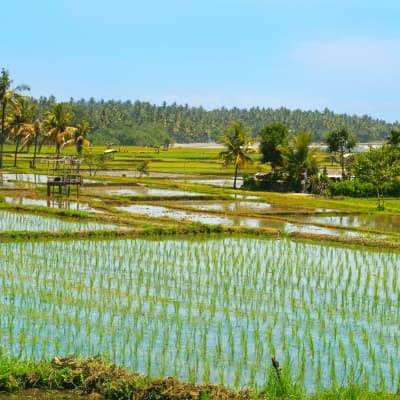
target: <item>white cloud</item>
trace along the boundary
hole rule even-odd
[[[297,61],[324,71],[331,72],[342,72],[380,75],[383,76],[387,74],[399,74],[400,66],[400,39],[372,39],[360,37],[352,37],[333,40],[321,41],[312,41],[303,43],[296,48],[294,52],[294,56]]]

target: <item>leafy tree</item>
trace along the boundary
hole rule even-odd
[[[388,187],[396,182],[400,173],[400,151],[389,145],[384,145],[378,148],[372,148],[367,152],[357,154],[356,158],[352,163],[349,168],[351,172],[359,181],[372,184],[375,190],[377,198],[377,207],[380,211],[384,209],[384,199],[385,191]]]
[[[93,153],[89,150],[84,149],[82,153],[82,157],[83,161],[88,167],[90,176],[95,175],[97,171],[101,169],[105,169],[107,162],[111,159],[110,155],[106,154],[97,154]]]
[[[328,146],[328,151],[336,153],[339,153],[341,169],[343,179],[345,176],[345,158],[344,156],[346,151],[349,152],[355,147],[356,143],[356,138],[350,133],[348,128],[345,126],[331,131],[326,138],[326,142]]]
[[[82,154],[83,146],[87,146],[91,145],[87,138],[90,127],[88,121],[84,120],[82,120],[77,126],[74,130],[72,134],[72,137],[63,143],[61,147],[63,148],[66,146],[74,144],[76,145],[76,149],[78,154]]]
[[[14,161],[14,167],[18,166],[17,165],[17,157],[18,151],[22,150],[23,147],[20,148],[21,140],[23,145],[32,133],[33,129],[33,124],[32,122],[35,118],[35,113],[34,106],[29,99],[22,97],[18,98],[18,110],[16,110],[14,114],[10,115],[8,122],[8,129],[11,135],[15,142]]]
[[[0,93],[1,121],[0,144],[0,168],[4,167],[3,166],[3,149],[7,134],[6,127],[6,111],[9,104],[15,111],[19,111],[19,105],[17,100],[21,96],[17,93],[24,90],[29,90],[29,87],[25,85],[18,86],[12,89],[11,87],[12,81],[9,76],[9,72],[3,68],[0,75]]]
[[[28,152],[30,148],[34,144],[34,152],[31,167],[35,168],[36,159],[39,139],[44,129],[40,120],[36,119],[33,123],[27,124],[27,128],[25,132],[23,142],[21,143],[20,150],[21,151],[26,148]]]
[[[69,125],[73,117],[73,114],[69,106],[62,103],[57,103],[59,104],[54,104],[51,108],[51,110],[46,112],[46,117],[43,121],[43,124],[46,130],[42,141],[40,147],[44,144],[55,144],[56,148],[56,153],[59,154],[62,147],[66,140],[64,139],[72,137],[76,129]]]
[[[390,133],[390,135],[387,140],[388,145],[397,146],[400,144],[400,129],[393,128]]]
[[[264,126],[259,132],[259,136],[261,136],[260,149],[262,156],[262,163],[270,162],[272,170],[274,175],[276,174],[276,168],[282,166],[283,164],[282,154],[279,146],[288,146],[288,130],[287,126],[281,123],[274,123],[269,125]]]
[[[105,131],[113,131],[128,130],[133,127],[156,127],[166,132],[174,142],[188,142],[217,140],[220,133],[229,122],[233,120],[242,122],[246,126],[252,126],[252,135],[256,136],[261,129],[266,125],[278,122],[286,125],[292,130],[297,132],[301,130],[312,131],[316,141],[323,141],[326,133],[344,125],[349,127],[359,141],[386,140],[389,131],[393,128],[400,129],[399,123],[389,124],[382,120],[374,119],[366,115],[361,117],[353,115],[336,114],[328,109],[321,111],[312,111],[292,110],[282,107],[277,109],[253,107],[248,109],[242,109],[236,108],[228,109],[224,107],[208,111],[201,107],[190,107],[186,105],[170,104],[164,103],[160,106],[140,101],[131,102],[127,101],[103,100],[97,101],[92,98],[88,100],[75,100],[71,99],[69,103],[75,116],[70,125],[75,126],[83,119],[87,120],[91,127],[91,142],[106,144],[107,140]],[[49,97],[36,100],[43,115],[55,102],[55,97]],[[123,140],[130,140],[130,135],[123,135]],[[149,131],[149,137],[152,137],[152,131]],[[160,146],[165,141],[159,140]]]
[[[302,180],[304,182],[304,190],[305,188],[307,178],[318,173],[318,167],[316,159],[316,151],[309,148],[309,147],[312,142],[312,134],[308,132],[300,131],[291,141],[288,146],[278,146],[282,154],[283,164],[284,171],[288,174],[288,180],[291,187],[297,190],[300,188]]]
[[[246,168],[248,164],[252,162],[251,158],[247,155],[251,143],[250,138],[250,130],[243,127],[242,123],[234,121],[226,127],[223,133],[220,137],[220,141],[226,146],[226,151],[221,152],[220,156],[224,161],[224,165],[228,165],[233,164],[235,168],[233,189],[236,189],[237,176],[239,167]]]

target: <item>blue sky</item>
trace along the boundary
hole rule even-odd
[[[400,1],[396,0],[200,0],[6,0],[2,6],[0,67],[8,69],[15,85],[25,83],[31,87],[31,95],[36,97],[54,95],[59,101],[84,98],[149,101],[158,104],[175,102],[208,108],[253,106],[310,110],[329,108],[335,112],[362,115],[366,114],[392,122],[400,119]]]

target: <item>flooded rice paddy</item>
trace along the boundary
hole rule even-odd
[[[16,197],[9,196],[5,196],[4,199],[7,204],[24,205],[42,206],[52,208],[65,209],[98,213],[100,213],[103,211],[91,207],[88,203],[77,201],[72,201],[68,199],[63,198],[59,198],[35,199],[27,197],[22,196]]]
[[[272,205],[268,203],[246,201],[224,202],[212,202],[204,203],[199,202],[193,203],[181,201],[178,203],[182,206],[187,206],[187,207],[202,211],[208,211],[231,212],[246,212],[250,211],[261,212],[271,209]]]
[[[220,383],[237,389],[264,385],[271,356],[276,355],[283,367],[309,391],[334,384],[346,385],[346,379],[355,370],[360,383],[367,383],[370,388],[395,391],[398,386],[400,349],[398,322],[400,318],[400,278],[398,254],[297,243],[288,239],[270,240],[243,238],[186,240],[76,240],[38,242],[0,243],[0,333],[2,349],[25,358],[40,359],[69,354],[84,356],[102,354],[112,361],[151,376],[175,376],[183,380]],[[308,209],[314,216],[294,215],[289,218],[279,217],[279,207],[253,195],[235,194],[228,200],[189,200],[184,197],[207,196],[199,192],[138,186],[105,186],[85,188],[88,193],[112,196],[118,196],[159,197],[160,201],[137,200],[134,204],[115,206],[115,210],[157,218],[170,218],[207,224],[275,229],[288,233],[294,232],[353,237],[386,238],[367,231],[395,234],[400,233],[400,217],[376,215],[316,215],[335,211],[324,209]],[[0,215],[0,231],[69,231],[115,229],[117,225],[92,222],[70,221],[30,214],[1,210]],[[97,212],[89,203],[59,198],[37,199],[24,196],[6,195],[5,203],[45,206]],[[0,185],[12,193],[15,184],[44,184],[48,177],[34,174],[4,174]],[[120,205],[130,201],[120,199]]]
[[[23,187],[31,185],[45,184],[47,181],[47,175],[33,174],[28,174],[22,173],[24,174],[12,173],[0,173],[0,187],[14,188],[19,187]]]
[[[384,388],[394,392],[398,385],[400,348],[398,325],[400,318],[400,272],[398,268],[398,254],[298,243],[287,240],[268,240],[245,238],[195,240],[84,240],[7,243],[0,243],[0,333],[3,348],[24,358],[45,359],[58,355],[74,354],[82,356],[104,354],[112,361],[152,376],[175,376],[184,380],[200,382],[216,382],[237,388],[264,385],[271,356],[276,355],[285,371],[289,368],[293,376],[309,390],[334,384],[345,385],[350,371],[356,371],[358,379],[372,388]]]
[[[127,196],[150,197],[165,197],[165,198],[177,196],[188,197],[205,196],[204,194],[195,192],[178,190],[151,188],[144,186],[134,186],[130,187],[121,187],[117,188],[109,187],[105,187],[100,189],[92,188],[90,190],[91,192],[117,196]]]
[[[17,212],[15,212],[0,210],[0,232],[13,231],[68,231],[95,230],[116,229],[117,225],[83,221],[68,221],[56,218]]]
[[[345,227],[362,228],[376,231],[400,233],[400,215],[391,215],[375,214],[373,215],[352,215],[330,216],[315,216],[309,217],[304,220],[306,222],[326,224],[335,225]]]
[[[41,174],[25,173],[0,173],[0,187],[4,187],[13,188],[22,187],[46,184],[48,179],[48,175]],[[84,178],[85,183],[97,183],[96,180]]]
[[[244,227],[249,228],[261,228],[276,229],[280,231],[288,233],[293,232],[301,232],[311,234],[327,235],[349,237],[365,237],[377,239],[385,239],[384,235],[374,235],[368,232],[360,232],[351,230],[339,229],[332,227],[325,227],[299,221],[299,223],[288,222],[270,218],[262,218],[230,215],[210,214],[198,212],[191,212],[158,205],[142,204],[131,204],[133,205],[114,207],[120,211],[144,215],[154,218],[160,218],[165,217],[178,220],[184,220],[206,224]],[[224,207],[220,204],[197,206],[193,208],[211,211],[221,211],[220,208],[228,210],[233,212],[241,207],[249,207],[250,202],[241,202],[236,207],[236,203],[227,203]],[[265,203],[265,207],[255,204],[255,210],[268,210],[271,206]],[[179,202],[180,205],[188,205],[183,202]]]

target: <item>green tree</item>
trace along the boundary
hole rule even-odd
[[[88,149],[83,149],[82,155],[82,159],[84,163],[88,166],[90,176],[95,175],[98,170],[105,169],[106,167],[107,162],[111,160],[111,156],[108,154],[97,154],[92,152],[91,149],[87,150]]]
[[[57,103],[59,104],[54,104],[51,108],[51,110],[46,112],[46,117],[43,121],[43,125],[46,131],[41,142],[40,148],[44,144],[54,144],[56,147],[56,153],[59,154],[63,144],[66,142],[66,138],[72,138],[76,128],[70,126],[71,121],[73,117],[73,113],[68,105],[61,103]]]
[[[246,168],[252,161],[247,153],[249,152],[251,143],[250,136],[250,130],[243,127],[242,123],[234,121],[225,128],[223,133],[220,137],[220,142],[226,146],[226,151],[220,152],[220,156],[224,161],[225,166],[233,164],[235,169],[234,176],[234,181],[233,188],[236,189],[237,177],[239,168]]]
[[[328,146],[328,151],[330,152],[339,153],[341,169],[342,173],[342,178],[346,177],[345,176],[345,158],[344,156],[346,151],[349,152],[355,147],[356,143],[356,138],[350,133],[348,128],[345,126],[331,131],[326,138],[326,142]]]
[[[16,112],[10,116],[8,122],[8,129],[11,135],[15,142],[14,159],[14,167],[18,166],[17,165],[17,157],[18,151],[23,149],[23,144],[27,141],[33,130],[33,124],[32,122],[35,118],[35,111],[34,106],[30,100],[26,98],[22,97],[18,99],[18,110],[14,111]]]
[[[41,121],[37,118],[33,123],[27,124],[27,128],[25,132],[23,142],[21,143],[20,150],[21,151],[26,148],[28,152],[30,148],[34,144],[34,152],[31,167],[35,168],[36,159],[39,139],[43,131],[43,127]]]
[[[375,190],[377,198],[377,207],[380,211],[384,209],[384,197],[386,188],[396,182],[400,173],[400,151],[392,146],[388,145],[384,145],[378,148],[372,148],[367,152],[357,154],[354,161],[350,165],[349,169],[354,176],[360,181],[372,184]]]
[[[3,68],[0,75],[0,93],[1,121],[0,144],[0,168],[4,167],[3,166],[3,154],[4,144],[7,136],[6,125],[6,116],[7,108],[10,104],[14,111],[19,111],[19,105],[17,100],[21,96],[17,93],[24,90],[29,90],[29,87],[25,85],[18,86],[15,88],[11,89],[12,81],[9,76],[9,72]]]
[[[32,168],[35,168],[37,154],[39,137],[40,137],[43,131],[43,126],[42,122],[38,119],[34,122],[33,127],[33,137],[34,149],[34,153],[32,161]]]
[[[287,126],[281,123],[275,123],[268,125],[264,126],[259,132],[259,136],[261,137],[260,148],[262,155],[262,163],[270,162],[272,170],[274,175],[276,174],[276,168],[282,166],[283,164],[282,154],[279,146],[287,146],[289,138],[288,135],[288,130]]]
[[[76,145],[76,149],[78,154],[81,154],[84,146],[88,146],[91,144],[90,143],[87,138],[90,127],[88,121],[84,120],[77,124],[77,125],[73,132],[72,137],[66,141],[62,144],[62,149],[66,146],[74,144]]]
[[[310,146],[312,142],[312,134],[309,132],[300,131],[291,141],[288,146],[278,146],[282,154],[283,162],[283,167],[288,176],[288,180],[291,187],[296,190],[300,189],[302,181],[304,181],[304,190],[306,186],[307,177],[308,178],[318,173],[318,167],[315,150],[310,150]]]
[[[390,145],[394,146],[398,146],[400,143],[400,129],[393,128],[390,133],[390,135],[387,139],[387,143]]]

